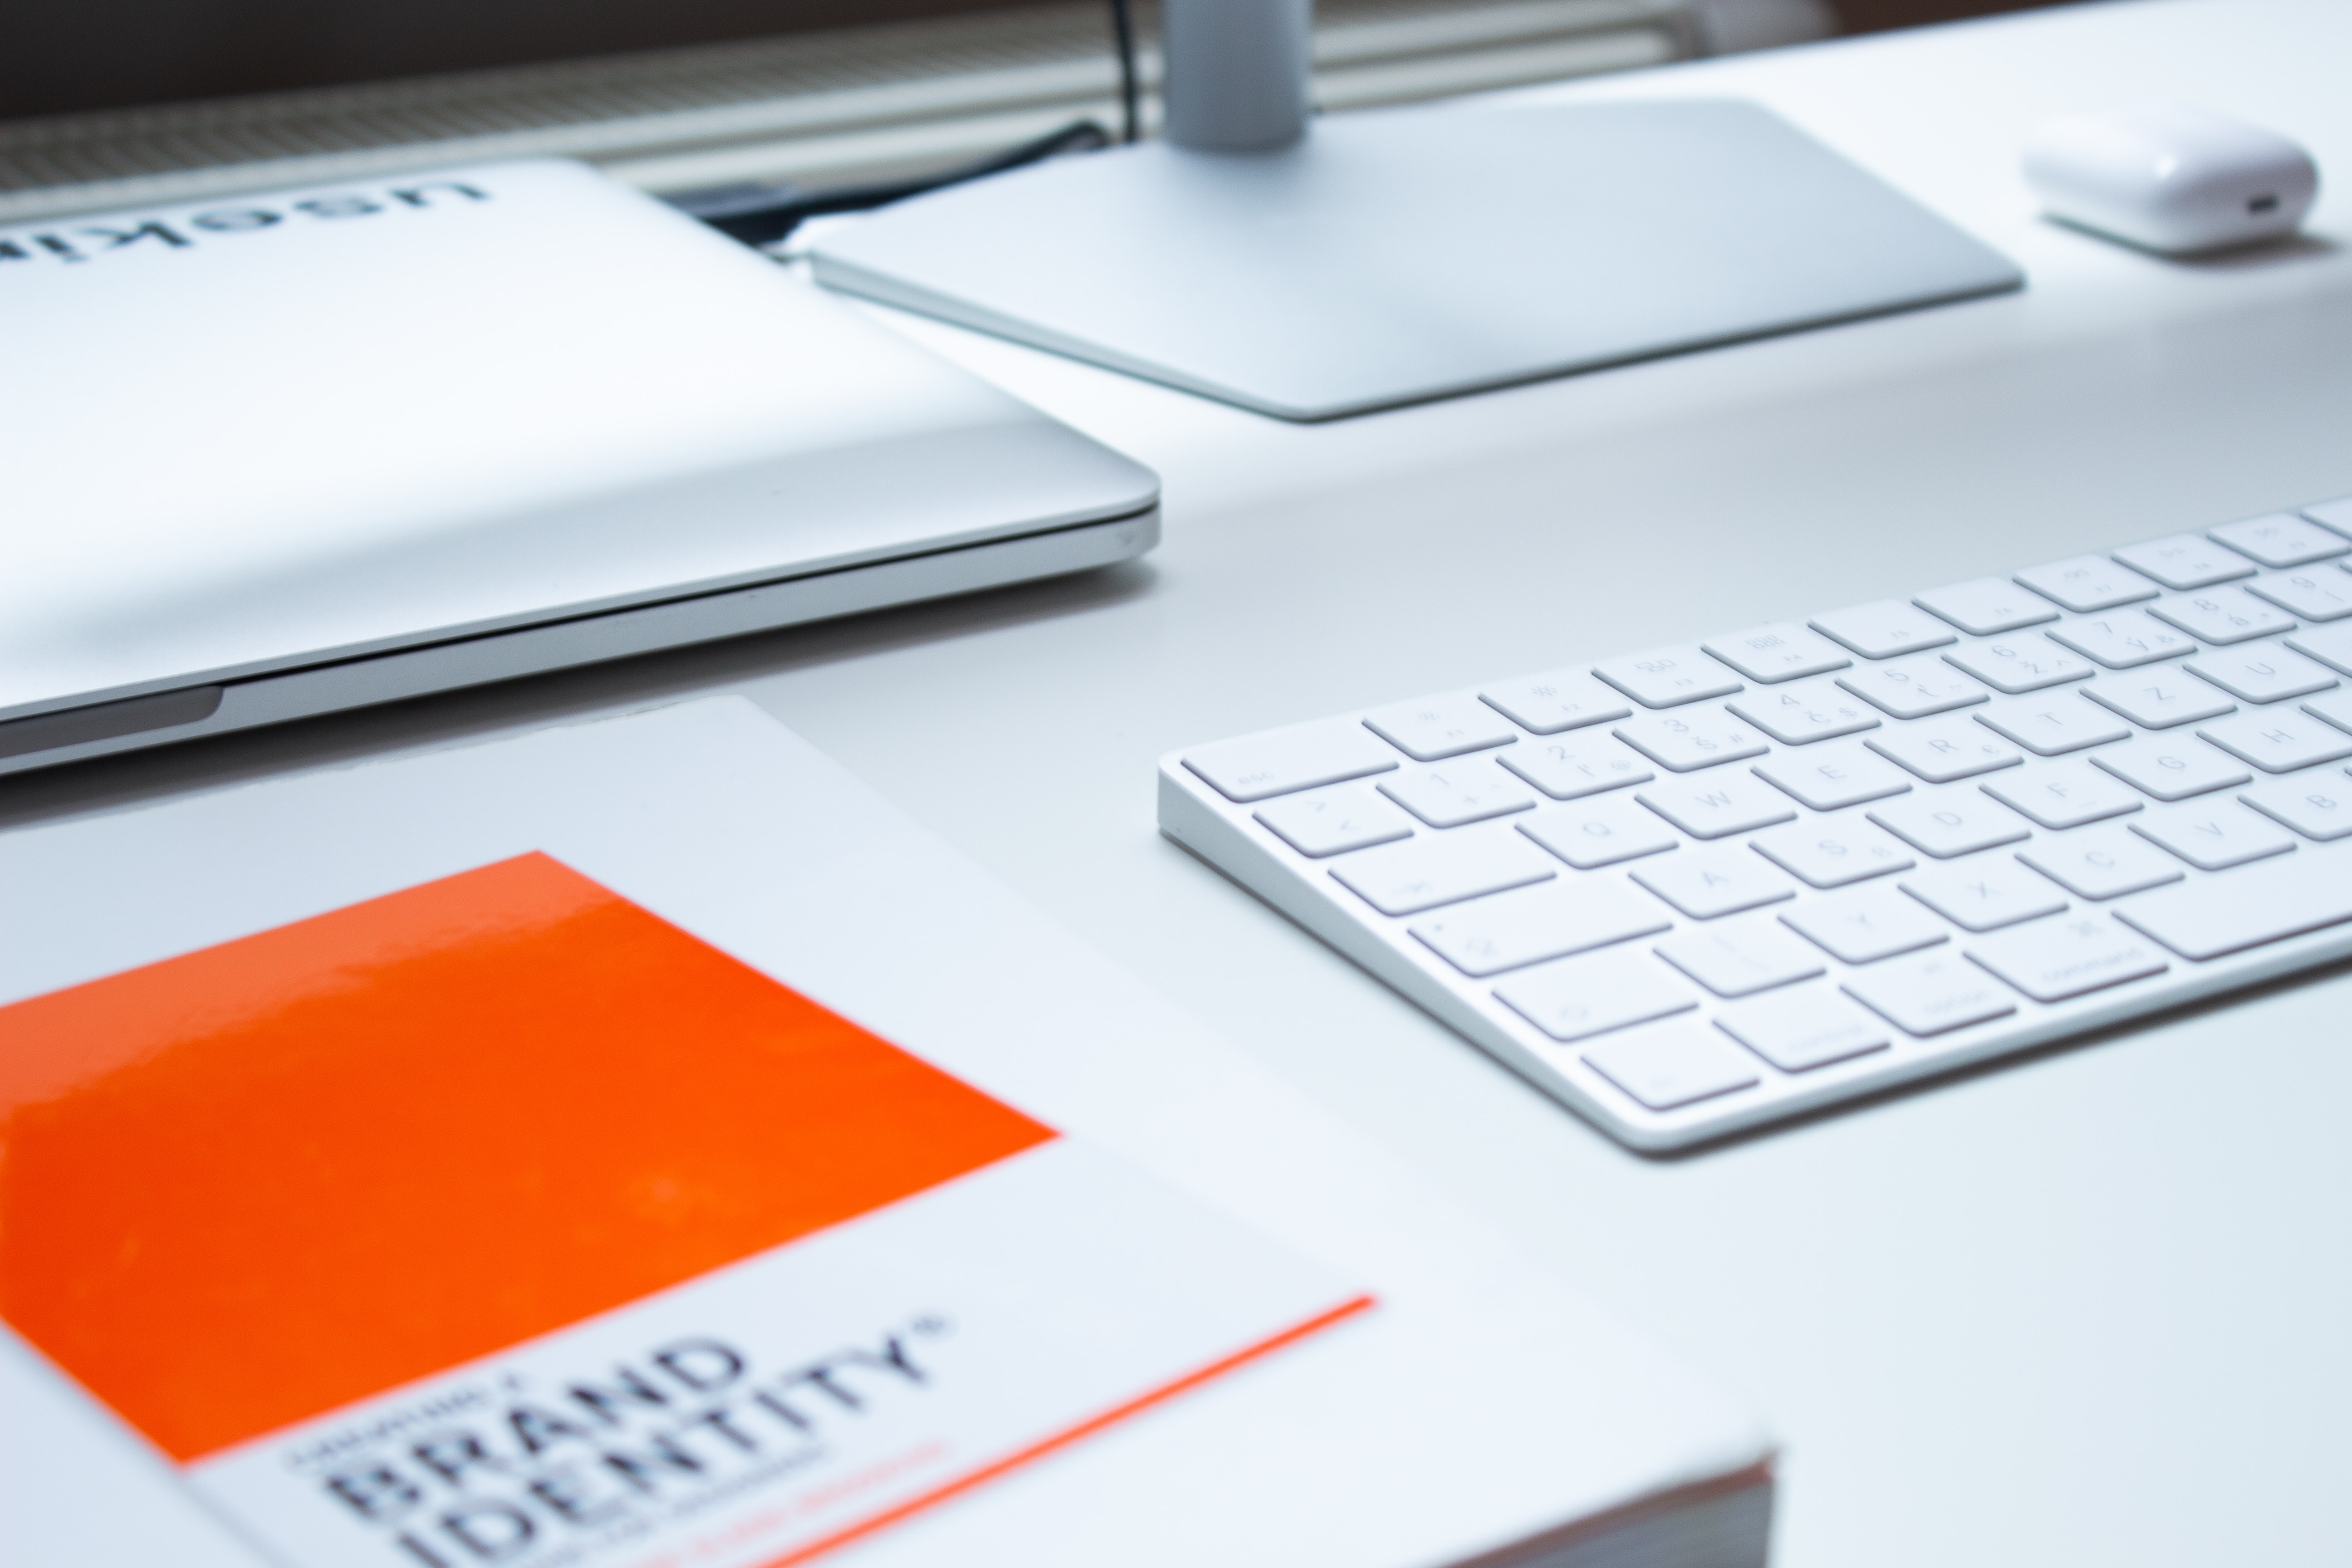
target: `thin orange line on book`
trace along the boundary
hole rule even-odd
[[[793,1568],[983,1484],[1249,1363],[1374,1307],[1377,1300],[1368,1294],[1352,1300],[1165,1384],[849,1527],[767,1563],[762,1568]]]

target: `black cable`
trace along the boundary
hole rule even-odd
[[[1111,134],[1094,121],[1079,121],[1006,152],[940,174],[910,180],[844,186],[804,192],[788,184],[730,187],[682,194],[667,198],[672,205],[744,243],[761,247],[781,241],[809,216],[866,210],[937,189],[1023,166],[1066,153],[1096,150],[1111,144]]]
[[[1133,143],[1140,139],[1139,78],[1131,0],[1109,0],[1118,67],[1123,142]]]
[[[666,199],[673,205],[746,244],[763,247],[782,240],[808,217],[875,208],[920,194],[1023,166],[1066,153],[1095,150],[1110,144],[1111,135],[1093,121],[1080,121],[1002,153],[938,174],[912,180],[837,187],[807,193],[787,183],[733,186],[680,194]],[[1119,79],[1122,142],[1132,143],[1140,140],[1140,93],[1131,0],[1109,0]]]

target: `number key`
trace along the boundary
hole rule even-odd
[[[1718,709],[1683,710],[1639,714],[1614,728],[1613,733],[1660,765],[1677,773],[1686,773],[1764,754],[1769,748],[1761,735]]]
[[[1730,711],[1754,724],[1785,745],[1803,745],[1877,727],[1880,721],[1876,713],[1831,680],[1818,679],[1745,694],[1727,705]]]

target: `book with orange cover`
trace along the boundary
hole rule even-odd
[[[33,1466],[9,1511],[12,1563],[265,1562],[301,1568],[776,1568],[810,1561],[1435,1563],[1475,1559],[1757,1564],[1769,1531],[1769,1442],[1739,1404],[1512,1253],[977,873],[745,702],[714,701],[199,796],[0,837],[0,1423]]]

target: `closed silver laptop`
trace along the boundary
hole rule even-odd
[[[932,356],[742,247],[578,163],[532,160],[0,230],[0,773],[1114,563],[1156,542],[1158,483],[1151,472]]]

